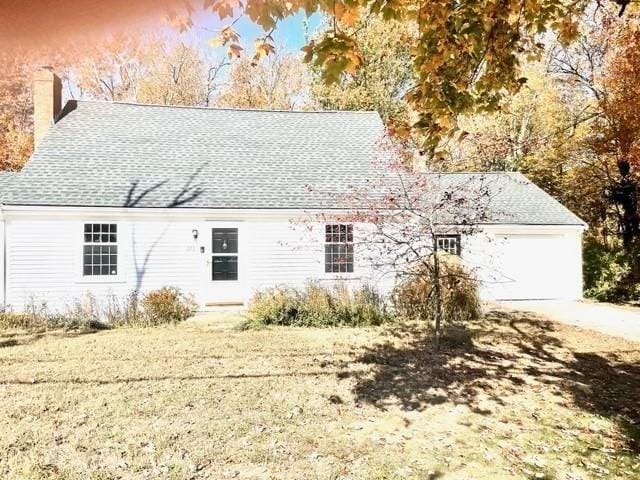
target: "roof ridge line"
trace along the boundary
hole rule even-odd
[[[378,115],[378,112],[374,110],[296,110],[274,109],[243,108],[221,107],[216,107],[181,105],[169,105],[153,103],[145,103],[126,101],[113,101],[86,99],[76,100],[79,103],[91,103],[115,105],[125,105],[145,107],[152,107],[176,109],[190,109],[199,110],[222,111],[235,111],[256,112],[279,113],[317,113],[321,114],[325,113],[356,114],[374,114]]]

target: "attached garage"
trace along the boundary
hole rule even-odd
[[[444,191],[486,191],[489,201],[483,213],[483,219],[472,228],[473,233],[461,236],[459,252],[464,263],[473,270],[480,282],[482,298],[486,300],[542,300],[551,299],[574,300],[582,298],[582,234],[587,227],[586,223],[555,199],[521,174],[513,172],[486,172],[482,173],[461,173],[441,175],[438,179]],[[455,229],[457,218],[446,218],[447,228]]]
[[[482,282],[483,297],[487,299],[500,300],[515,300],[578,299],[582,297],[581,236],[583,227],[556,226],[526,227],[514,226],[500,229],[487,235],[486,247],[482,265],[478,265],[478,272]]]
[[[553,299],[571,299],[580,297],[581,275],[579,249],[576,249],[576,235],[571,233],[563,234],[510,234],[496,234],[496,244],[497,250],[492,267],[495,278],[494,298],[508,300]]]

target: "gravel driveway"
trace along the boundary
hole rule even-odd
[[[506,301],[499,304],[503,306],[515,310],[529,311],[543,315],[555,321],[597,331],[614,336],[622,337],[634,341],[640,342],[640,308],[616,306],[611,304],[581,301]]]

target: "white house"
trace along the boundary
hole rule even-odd
[[[392,282],[367,264],[353,239],[363,227],[332,221],[344,208],[338,200],[350,187],[363,186],[379,171],[372,160],[383,126],[376,112],[289,112],[173,107],[101,102],[70,102],[61,110],[59,84],[52,72],[39,72],[35,98],[36,151],[22,172],[0,175],[0,293],[2,302],[18,310],[33,299],[43,299],[56,308],[90,292],[97,296],[126,294],[171,285],[194,294],[201,305],[244,304],[256,289],[279,284],[299,285],[309,280],[368,282],[387,290]],[[495,214],[481,225],[481,235],[442,238],[442,245],[479,269],[485,299],[574,299],[582,297],[581,236],[586,224],[520,174],[494,173],[490,179],[497,185]],[[296,222],[311,215],[316,219],[302,236]],[[452,182],[478,174],[449,174],[438,177]],[[337,262],[331,253],[349,252]]]

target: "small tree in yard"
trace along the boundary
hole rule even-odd
[[[363,255],[363,261],[382,274],[393,275],[398,283],[420,281],[428,288],[423,289],[422,309],[404,309],[427,321],[429,314],[433,318],[436,350],[440,347],[443,321],[451,320],[443,310],[443,284],[452,289],[461,283],[475,283],[472,272],[451,261],[459,252],[461,236],[480,233],[480,226],[488,218],[491,199],[496,189],[491,187],[491,178],[481,174],[471,177],[467,176],[417,172],[411,168],[411,160],[404,145],[393,144],[390,140],[384,142],[385,159],[379,169],[380,175],[364,187],[352,189],[345,199],[349,212],[338,220],[368,225],[366,234],[355,241]],[[453,298],[454,303],[461,300]]]

